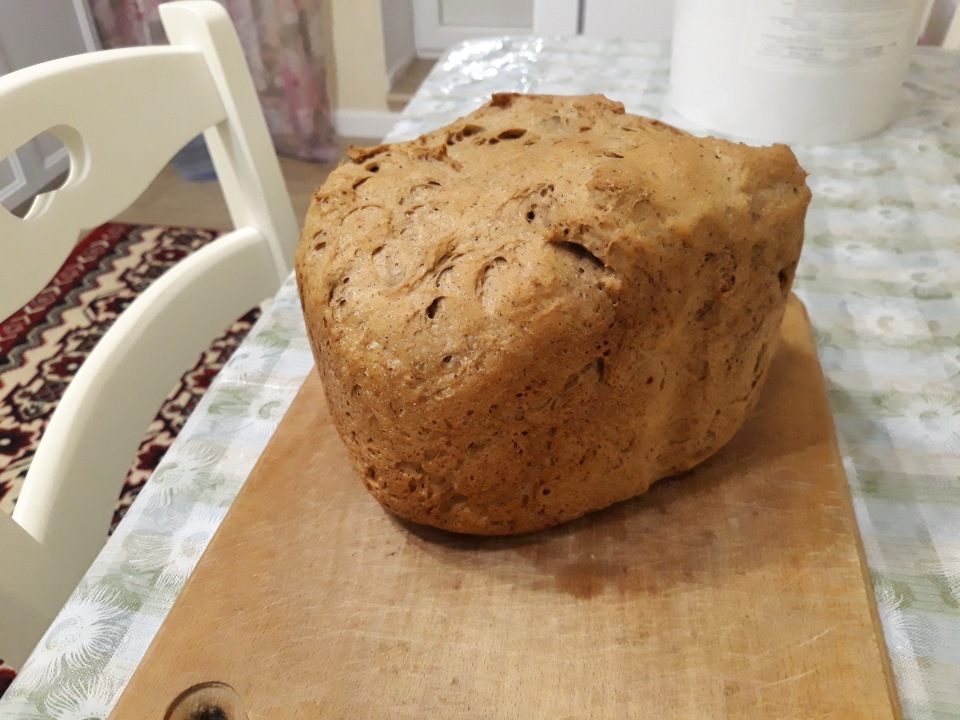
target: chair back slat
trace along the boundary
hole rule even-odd
[[[66,146],[71,168],[63,185],[36,201],[23,220],[0,208],[0,231],[7,260],[0,265],[0,317],[6,317],[26,303],[51,278],[72,250],[82,230],[96,227],[135,202],[173,155],[202,129],[221,122],[226,114],[203,54],[189,48],[153,47],[104,51],[56,60],[0,77],[0,107],[29,108],[29,112],[6,114],[0,138],[0,158],[9,154],[41,132],[51,132]],[[105,97],[103,87],[113,91]]]

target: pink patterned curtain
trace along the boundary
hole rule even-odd
[[[309,160],[328,162],[334,159],[337,151],[326,89],[320,4],[312,0],[219,0],[230,15],[239,35],[278,154]],[[107,48],[161,43],[166,41],[156,8],[164,0],[88,0],[103,46]]]

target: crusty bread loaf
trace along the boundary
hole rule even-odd
[[[623,106],[601,96],[565,97],[500,94],[477,112],[414,141],[352,151],[313,198],[297,252],[297,275],[307,326],[333,419],[364,484],[387,509],[416,522],[465,533],[510,534],[545,528],[642,493],[656,480],[689,469],[722,447],[738,430],[761,390],[801,249],[805,213],[810,196],[802,169],[787,146],[757,148],[689,135],[662,123],[624,113]]]

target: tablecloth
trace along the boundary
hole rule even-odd
[[[885,132],[862,141],[831,146],[795,146],[814,195],[808,216],[805,247],[794,288],[810,311],[871,576],[905,716],[913,720],[960,718],[960,53],[920,48],[915,53],[893,122]],[[0,705],[0,718],[106,718],[186,579],[312,365],[293,279],[289,280],[194,413],[179,438]],[[463,42],[439,61],[387,140],[407,139],[446,123],[484,103],[494,91],[578,94],[598,91],[624,103],[628,111],[659,117],[696,132],[706,132],[672,113],[665,100],[669,79],[669,49],[665,45],[584,39],[496,38]]]

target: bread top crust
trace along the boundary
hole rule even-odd
[[[501,373],[507,347],[511,368],[532,339],[534,352],[540,345],[528,328],[537,326],[537,335],[552,335],[550,315],[564,314],[563,326],[605,332],[613,321],[625,277],[635,282],[653,248],[677,242],[721,205],[741,215],[750,201],[771,210],[770,194],[805,192],[804,174],[787,146],[756,148],[711,138],[697,139],[664,123],[625,113],[623,106],[600,95],[577,97],[498,94],[486,106],[455,123],[410,142],[351,149],[348,158],[316,193],[304,224],[297,259],[305,305],[328,316],[331,341],[352,346],[351,355],[367,355],[367,372],[394,379],[399,367],[429,396],[443,392],[452,381],[468,383],[488,373]],[[685,292],[684,277],[657,277],[659,291]]]

